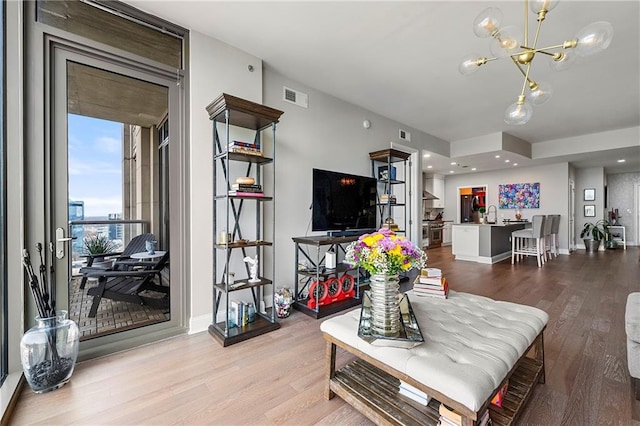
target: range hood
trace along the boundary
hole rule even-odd
[[[424,189],[422,199],[425,200],[439,200],[439,198],[429,192],[425,190]]]

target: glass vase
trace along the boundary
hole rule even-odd
[[[57,311],[57,316],[45,318],[36,317],[37,324],[26,332],[22,337],[20,347],[21,360],[25,377],[32,390],[36,393],[42,393],[54,390],[61,387],[69,381],[74,369],[78,354],[79,340],[79,329],[75,322],[67,318],[67,311]]]
[[[398,335],[400,330],[399,281],[398,274],[387,275],[385,274],[372,274],[370,278],[370,290],[371,306],[370,310],[371,316],[371,328],[374,333],[384,336],[393,337]]]

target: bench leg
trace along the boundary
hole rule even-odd
[[[545,384],[545,375],[544,352],[544,348],[543,333],[542,331],[536,339],[535,350],[535,359],[542,362],[542,371],[539,379],[539,383]]]
[[[335,376],[336,349],[336,345],[334,343],[327,341],[325,360],[326,364],[325,377],[326,382],[325,389],[325,398],[328,400],[332,399],[336,394],[330,389],[330,382]]]
[[[632,380],[634,384],[634,389],[635,399],[639,401],[640,401],[640,379],[638,378],[633,378],[632,376]]]

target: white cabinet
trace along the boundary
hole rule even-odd
[[[438,198],[437,200],[430,200],[426,201],[426,207],[431,208],[445,208],[445,191],[444,176],[436,175],[425,175],[424,182],[424,189],[430,193]]]
[[[442,245],[451,245],[452,243],[452,222],[445,222],[443,226]]]

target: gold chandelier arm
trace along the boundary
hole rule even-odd
[[[533,50],[535,51],[538,39],[542,24],[543,20],[538,20],[537,22],[537,26],[534,40],[533,44],[532,49]]]
[[[529,87],[537,87],[537,83],[536,83],[528,77],[528,73],[525,73],[525,72],[522,68],[521,64],[513,57],[511,57],[512,61],[515,65],[520,73],[525,77],[525,83],[529,82],[528,83]]]
[[[525,0],[524,3],[524,45],[527,46],[528,44],[528,17],[529,1]]]
[[[527,85],[527,83],[529,80],[529,74],[531,67],[531,63],[530,61],[527,65],[527,69],[526,73],[524,77],[524,80],[520,96],[523,100],[524,99]]]

